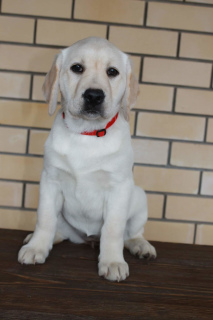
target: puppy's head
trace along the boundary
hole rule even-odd
[[[49,114],[51,115],[56,111],[58,92],[60,88],[63,108],[75,117],[80,117],[87,120],[91,120],[100,118],[104,119],[108,119],[115,115],[118,111],[122,110],[125,119],[128,120],[130,107],[136,102],[138,90],[138,84],[136,78],[133,73],[132,64],[130,58],[105,39],[92,37],[80,41],[65,49],[56,57],[50,70],[46,76],[43,88],[44,95],[49,105]]]

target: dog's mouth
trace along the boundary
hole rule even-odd
[[[95,120],[100,118],[104,118],[104,112],[103,114],[102,110],[94,110],[93,108],[89,109],[91,108],[83,108],[83,109],[80,114],[82,117],[83,118],[87,119],[88,120]]]
[[[86,109],[85,107],[83,113],[90,115],[93,115],[91,116],[96,115],[101,115],[101,111],[93,109],[94,108],[87,107]]]
[[[104,113],[100,112],[99,112],[92,110],[92,112],[88,111],[86,111],[82,108],[79,112],[75,113],[74,114],[72,110],[68,110],[71,116],[75,118],[81,118],[85,120],[93,120],[106,119],[106,117]]]

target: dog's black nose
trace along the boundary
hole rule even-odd
[[[85,101],[86,104],[91,106],[95,106],[99,105],[104,101],[105,95],[103,91],[104,90],[98,89],[87,89],[83,95],[83,97]]]

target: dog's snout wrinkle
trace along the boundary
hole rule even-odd
[[[86,104],[91,106],[95,106],[99,105],[104,102],[105,95],[103,91],[104,90],[98,89],[88,89],[84,92],[83,97],[84,99]]]

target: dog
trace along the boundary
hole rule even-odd
[[[100,250],[98,268],[99,275],[111,281],[123,281],[129,276],[129,268],[123,257],[124,245],[132,254],[142,258],[156,258],[156,250],[143,236],[144,226],[147,220],[147,204],[145,191],[134,185],[132,170],[133,164],[133,153],[131,145],[131,139],[128,121],[130,109],[135,103],[138,92],[138,85],[130,58],[107,40],[95,37],[91,37],[77,42],[62,51],[56,57],[49,72],[47,73],[43,87],[44,96],[49,105],[49,114],[53,115],[57,108],[59,89],[61,94],[61,108],[58,112],[45,145],[44,160],[44,167],[41,175],[39,203],[35,231],[24,240],[25,245],[19,250],[18,261],[23,264],[44,263],[53,245],[67,239],[75,243],[83,243],[92,238],[100,238]]]

